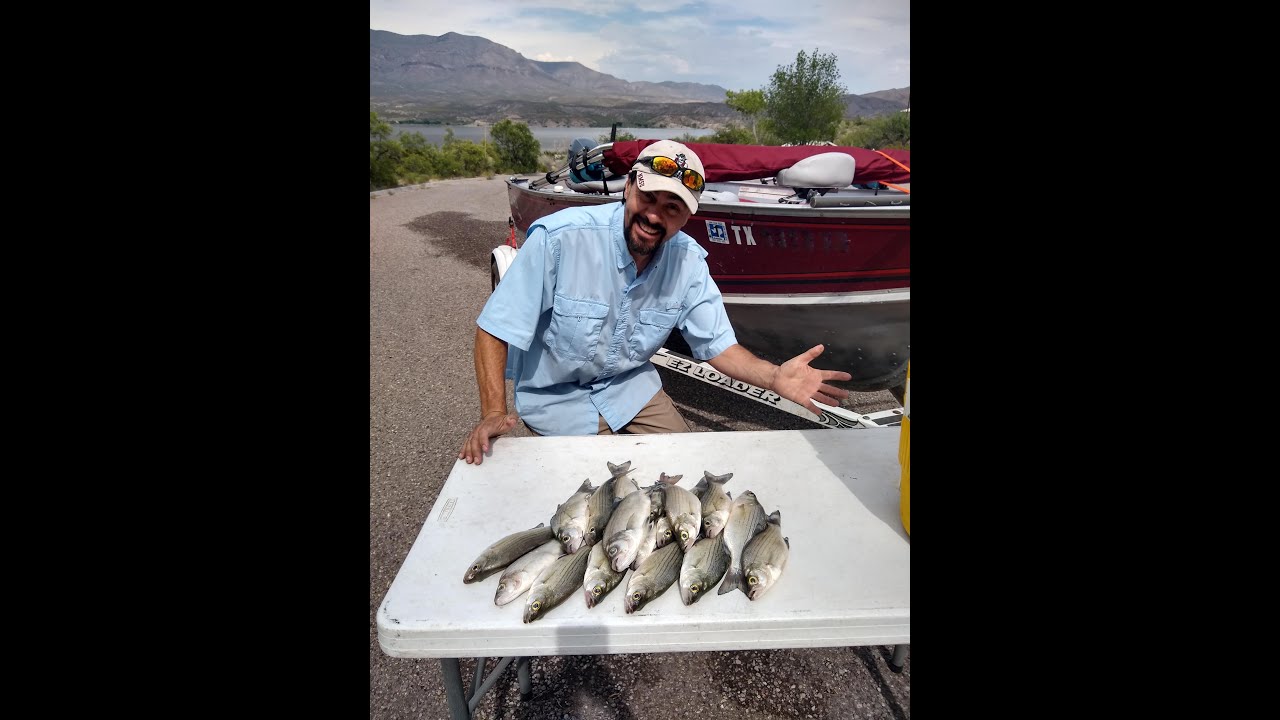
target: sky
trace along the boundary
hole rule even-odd
[[[370,0],[370,28],[405,35],[442,35],[448,32],[479,36],[508,47],[534,61],[573,61],[626,81],[668,81],[713,84],[736,91],[766,88],[778,67],[794,64],[799,51],[836,56],[840,83],[853,95],[910,86],[910,0],[646,0],[642,2],[595,0]]]

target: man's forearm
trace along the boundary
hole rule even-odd
[[[766,389],[772,390],[779,367],[756,356],[739,344],[734,344],[715,357],[706,361],[716,370],[738,380]]]
[[[474,351],[476,376],[480,399],[482,418],[497,412],[506,413],[506,399],[505,370],[508,348],[505,342],[477,326]]]

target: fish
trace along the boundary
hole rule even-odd
[[[741,570],[741,557],[744,546],[767,524],[767,517],[763,508],[752,491],[746,491],[733,500],[727,522],[722,532],[724,541],[731,555],[730,567],[716,594],[724,594],[741,587],[746,593],[745,582]]]
[[[664,472],[660,474],[659,482],[642,489],[649,494],[651,499],[650,519],[655,521],[665,513],[665,499],[666,495],[665,490],[668,485],[678,482],[682,477],[682,475],[669,476]]]
[[[684,554],[679,576],[679,586],[682,601],[686,606],[709,594],[712,587],[721,580],[730,563],[730,554],[723,541],[723,537],[718,536],[714,538],[704,538],[697,540],[692,549]]]
[[[632,574],[628,582],[627,593],[624,602],[626,612],[630,614],[643,607],[647,602],[660,595],[678,579],[683,554],[678,545],[673,543],[661,549],[654,551]]]
[[[674,535],[672,524],[669,517],[664,514],[652,523],[653,527],[653,549],[664,547],[671,541]]]
[[[589,479],[586,479],[576,492],[563,503],[559,505],[551,520],[550,526],[554,534],[562,543],[566,553],[573,553],[583,544],[588,527],[588,501],[594,490]]]
[[[645,520],[644,533],[637,549],[635,557],[629,567],[633,570],[637,569],[646,558],[659,547],[658,540],[662,531],[658,529],[660,524],[651,520]],[[669,523],[664,523],[667,527],[668,540],[661,542],[665,546],[669,541]],[[660,523],[666,518],[659,518]]]
[[[623,498],[632,491],[639,489],[634,481],[624,476],[631,471],[630,461],[617,465],[606,461],[611,474],[610,479],[605,481],[593,492],[588,501],[588,514],[587,529],[584,541],[588,544],[594,544],[602,538],[609,519],[613,511]],[[617,488],[624,487],[627,491],[619,494]]]
[[[623,572],[633,561],[648,533],[647,525],[650,511],[650,494],[643,491],[636,491],[626,496],[615,508],[602,536],[606,553],[615,572]]]
[[[615,587],[619,584],[624,574],[614,571],[604,549],[604,543],[597,543],[592,546],[583,581],[584,598],[588,608],[592,608],[599,602]]]
[[[530,623],[543,616],[570,595],[574,589],[580,587],[591,548],[583,544],[575,553],[560,557],[537,577],[530,588],[523,617],[524,623]]]
[[[659,481],[663,483],[664,507],[665,516],[670,520],[671,528],[684,552],[688,552],[697,540],[701,532],[702,518],[701,502],[692,492],[675,484],[682,476],[667,476],[664,472]]]
[[[640,489],[635,480],[625,476],[637,470],[630,467],[632,461],[627,461],[619,465],[606,461],[610,472],[611,477],[614,481],[613,489],[615,500],[620,501],[629,494]]]
[[[718,476],[704,470],[704,477],[694,489],[693,493],[701,499],[702,524],[701,535],[706,538],[713,538],[719,535],[727,521],[729,512],[732,502],[732,495],[723,489],[723,485],[733,477],[733,472]]]
[[[559,540],[553,538],[525,554],[509,565],[500,578],[494,601],[497,606],[503,606],[528,590],[538,575],[563,555],[562,546]]]
[[[484,550],[470,566],[464,576],[464,583],[476,582],[484,579],[493,573],[507,566],[525,554],[554,537],[553,530],[540,522],[536,527],[509,535],[494,543]]]
[[[742,572],[746,579],[746,592],[750,600],[758,600],[777,583],[786,564],[789,554],[789,538],[783,537],[780,525],[780,511],[775,511],[769,518],[766,528],[755,536],[745,547],[742,554]]]

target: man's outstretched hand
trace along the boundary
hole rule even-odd
[[[516,415],[494,412],[488,415],[471,431],[460,452],[458,458],[465,459],[468,464],[482,464],[484,454],[490,450],[492,438],[505,434],[514,428],[518,419]]]
[[[832,406],[840,406],[840,401],[850,396],[847,390],[825,384],[829,381],[848,381],[852,377],[848,372],[821,370],[810,367],[809,363],[820,355],[824,350],[824,346],[820,344],[787,361],[779,367],[774,380],[772,390],[778,394],[804,407],[816,415],[821,415],[820,409],[814,404],[814,400]]]

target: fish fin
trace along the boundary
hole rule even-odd
[[[733,499],[731,493],[727,491],[726,492],[726,497],[727,497],[731,500]]]
[[[534,529],[543,527],[547,524],[543,522],[540,522],[538,525],[533,528]]]
[[[585,492],[589,492],[594,490],[594,489],[589,478],[586,478],[583,483],[577,490],[578,493]]]
[[[738,588],[741,583],[742,577],[741,570],[730,569],[726,574],[717,592],[717,596],[729,593]]]
[[[722,484],[728,482],[733,477],[733,473],[731,472],[724,475],[714,475],[708,471],[704,470],[704,481],[718,483]]]
[[[789,543],[789,539],[788,537],[784,537],[784,541],[789,549],[790,547]]]
[[[780,525],[781,521],[780,510],[776,510],[768,516],[767,521],[768,522],[773,524]]]

